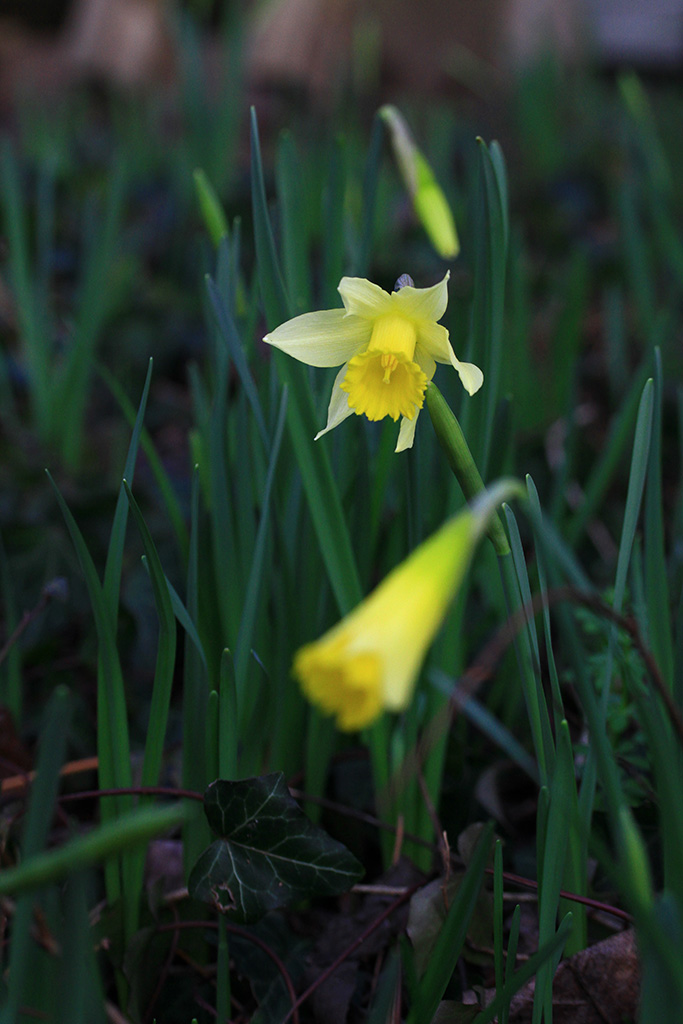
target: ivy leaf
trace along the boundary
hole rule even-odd
[[[219,838],[204,851],[192,869],[188,883],[190,895],[214,906],[233,920],[244,923],[256,921],[270,910],[316,896],[336,895],[349,889],[363,874],[363,867],[349,851],[306,817],[289,793],[283,774],[279,773],[236,781],[217,780],[208,787],[204,797],[204,809],[211,829]]]

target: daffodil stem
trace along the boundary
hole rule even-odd
[[[471,500],[484,490],[485,486],[458,421],[443,396],[434,383],[430,381],[426,391],[426,406],[430,415],[435,432],[452,470],[458,481],[467,500]],[[510,547],[502,521],[498,513],[491,521],[487,532],[499,557],[510,555]]]

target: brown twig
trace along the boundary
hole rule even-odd
[[[633,920],[632,915],[622,909],[592,898],[584,896],[564,890],[560,890],[560,897],[610,915],[631,924]],[[536,891],[538,887],[538,882],[510,872],[503,872],[503,877],[506,882]],[[493,875],[495,869],[487,867],[485,870],[487,874]]]

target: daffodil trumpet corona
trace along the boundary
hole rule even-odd
[[[449,605],[463,581],[477,543],[500,504],[515,493],[521,493],[521,485],[517,481],[503,480],[484,492],[413,551],[409,557],[389,574],[370,596],[319,639],[302,647],[294,656],[293,671],[306,697],[324,713],[335,716],[337,728],[344,731],[354,731],[368,726],[385,710],[400,712],[409,705],[426,652],[444,619]]]
[[[437,362],[451,365],[458,373],[467,392],[472,396],[483,384],[483,374],[476,365],[458,360],[450,344],[448,330],[439,323],[447,307],[448,272],[438,284],[427,288],[418,288],[400,278],[395,291],[389,293],[370,281],[359,278],[343,277],[339,285],[343,308],[301,314],[281,325],[264,337],[264,341],[309,365],[319,367],[342,366],[333,385],[326,426],[316,436],[316,440],[353,414],[364,415],[371,420],[380,420],[387,416],[401,421],[396,452],[412,447],[418,414],[423,406],[426,387],[434,375]]]

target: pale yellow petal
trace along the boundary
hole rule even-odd
[[[435,373],[436,367],[436,362],[429,352],[417,346],[414,356],[415,360],[418,364],[427,378],[428,381],[431,381]]]
[[[335,309],[302,314],[284,323],[265,336],[263,340],[300,361],[312,366],[321,367],[335,366],[346,362],[358,351],[363,349],[369,343],[372,331],[372,325],[360,317],[348,315],[344,309]]]
[[[391,297],[394,311],[415,321],[430,321],[435,322],[441,319],[447,308],[448,297],[447,284],[451,271],[447,271],[443,279],[437,284],[428,288],[419,288],[408,286],[402,288],[396,293],[392,293]]]
[[[348,396],[346,392],[342,391],[340,385],[344,378],[349,366],[345,364],[336,376],[332,390],[328,411],[328,416],[325,428],[318,432],[313,440],[317,440],[322,436],[337,426],[347,418],[355,413],[348,403]]]
[[[475,394],[481,387],[483,383],[483,373],[479,367],[474,364],[460,361],[454,357],[454,365],[460,377],[462,384],[470,395]]]
[[[348,314],[367,318],[371,320],[383,314],[392,312],[392,297],[379,286],[363,278],[343,277],[338,287],[345,308]]]
[[[418,326],[418,337],[416,349],[416,358],[425,353],[437,362],[454,365],[455,355],[449,340],[449,332],[444,326],[433,322],[421,322]]]
[[[412,447],[414,442],[414,437],[419,411],[417,410],[412,420],[406,417],[402,417],[395,453],[403,451]]]
[[[483,385],[483,372],[474,364],[460,361],[456,357],[449,340],[448,331],[440,324],[423,322],[418,325],[418,340],[416,348],[416,359],[419,363],[426,353],[439,363],[448,363],[456,369],[463,385],[471,396]]]

